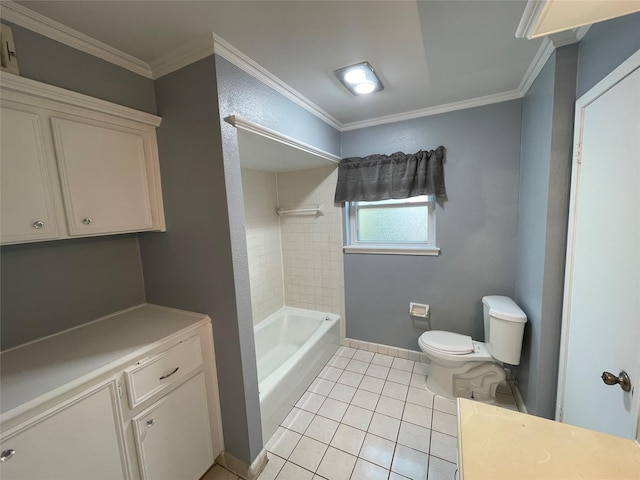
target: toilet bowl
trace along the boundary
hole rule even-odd
[[[506,378],[505,370],[498,362],[515,365],[519,364],[526,315],[510,298],[502,296],[485,296],[483,300],[485,337],[486,342],[474,341],[470,336],[446,331],[429,331],[422,334],[418,341],[420,348],[431,361],[427,381],[427,388],[434,393],[449,398],[461,397],[472,398],[487,402],[495,402],[496,387]]]

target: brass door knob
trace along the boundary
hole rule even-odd
[[[623,371],[617,376],[609,372],[604,371],[601,376],[604,383],[608,385],[614,385],[619,384],[623,391],[628,392],[631,390],[631,383],[629,375]]]

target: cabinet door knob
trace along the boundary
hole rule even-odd
[[[155,424],[155,420],[154,419],[150,419],[148,420],[147,420],[146,424],[147,428],[148,428],[154,425]]]
[[[90,219],[92,218],[86,217],[82,220],[82,222],[84,225],[88,225],[91,224],[92,220]]]
[[[44,224],[42,221],[35,221],[32,225],[34,229],[39,229],[43,228]]]
[[[15,453],[15,449],[6,449],[0,453],[0,463],[3,463],[7,461],[12,458]]]

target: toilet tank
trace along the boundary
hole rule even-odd
[[[496,360],[517,366],[520,362],[524,329],[527,318],[525,314],[511,298],[504,296],[485,296],[482,301],[483,302],[485,337],[485,343],[490,353]]]

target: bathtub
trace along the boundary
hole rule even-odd
[[[267,442],[307,388],[339,347],[340,337],[340,316],[336,315],[290,307],[284,307],[259,323],[255,328],[255,337],[263,442]]]

